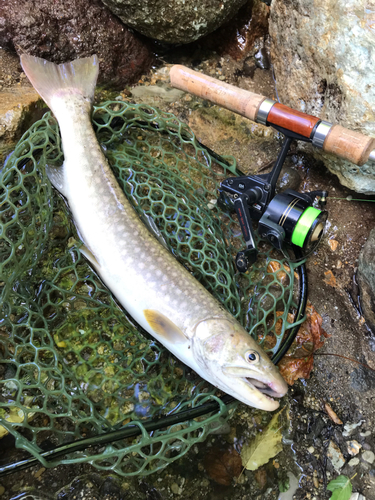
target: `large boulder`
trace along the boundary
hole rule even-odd
[[[192,42],[216,29],[229,19],[234,16],[240,7],[249,0],[171,0],[102,0],[106,5],[125,23],[148,37],[168,43],[181,44]]]
[[[113,87],[122,87],[127,84],[137,81],[141,75],[149,69],[154,59],[149,43],[141,36],[134,33],[126,27],[98,0],[70,0],[60,1],[40,0],[36,1],[24,0],[3,0],[0,4],[0,46],[16,49],[19,54],[25,52],[58,63],[69,61],[76,58],[89,56],[95,53],[99,56],[100,66],[99,82],[109,83]]]
[[[371,136],[375,136],[375,81],[373,75],[375,64],[375,7],[371,8],[368,0],[273,0],[271,5],[270,32],[272,39],[271,51],[280,101],[294,108]],[[351,163],[321,152],[314,148],[314,154],[324,161],[327,167],[338,176],[341,183],[358,192],[375,194],[375,167],[369,164],[359,167]]]

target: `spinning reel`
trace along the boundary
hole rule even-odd
[[[326,203],[327,191],[315,191],[307,193],[302,193],[289,189],[275,195],[275,189],[277,180],[293,139],[306,141],[310,141],[305,137],[280,127],[273,126],[285,135],[285,139],[272,171],[268,174],[226,178],[220,185],[218,205],[224,210],[236,212],[241,229],[247,248],[238,252],[235,260],[238,271],[244,273],[256,261],[258,253],[254,237],[252,221],[258,221],[258,232],[261,238],[268,240],[276,249],[280,250],[287,259],[292,260],[287,250],[298,246],[301,257],[297,260],[302,260],[315,251],[322,238],[328,213],[323,210]],[[314,201],[318,196],[320,209],[313,206]]]

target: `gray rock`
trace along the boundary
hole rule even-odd
[[[354,369],[350,374],[350,384],[353,389],[359,392],[365,392],[371,389],[375,388],[375,375],[371,372],[365,368],[361,366],[361,367]]]
[[[375,228],[370,233],[369,237],[362,250],[359,257],[357,277],[360,289],[360,298],[362,310],[366,320],[371,329],[375,332]]]
[[[370,136],[375,136],[375,84],[371,68],[375,66],[374,20],[374,9],[370,9],[368,0],[273,0],[271,5],[270,34],[272,39],[271,52],[277,83],[277,89],[281,102],[294,108]],[[358,192],[375,193],[375,167],[368,163],[360,167],[314,148],[314,155],[323,161],[330,171],[337,175],[341,183]]]
[[[18,53],[24,52],[58,63],[69,61],[81,57],[89,56],[95,53],[98,55],[100,63],[99,82],[108,83],[113,87],[123,88],[125,84],[137,82],[141,75],[148,71],[154,59],[149,42],[126,27],[98,0],[67,0],[63,2],[52,2],[48,0],[40,0],[36,2],[31,2],[27,0],[6,0],[0,3],[0,46],[11,48],[16,47]]]
[[[127,25],[132,27],[144,35],[167,43],[182,44],[191,42],[213,31],[236,14],[238,10],[247,0],[205,0],[177,0],[172,2],[167,0],[142,0],[141,9],[139,0],[103,0],[104,4]]]

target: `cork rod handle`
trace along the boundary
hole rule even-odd
[[[175,87],[215,103],[252,120],[257,122],[257,117],[260,106],[266,97],[233,86],[190,69],[181,65],[176,65],[171,68],[170,73],[171,84]],[[350,130],[338,125],[333,125],[326,136],[322,147],[324,151],[334,154],[361,166],[368,161],[370,153],[375,149],[375,139]],[[293,109],[281,104],[277,103],[271,107],[267,117],[267,124],[279,126],[308,138],[313,139],[315,125],[321,121],[317,118]]]
[[[171,68],[170,73],[171,84],[175,87],[200,97],[211,101],[243,116],[255,121],[260,104],[266,97],[238,88],[215,79],[181,65],[176,65]]]

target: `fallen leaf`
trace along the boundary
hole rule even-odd
[[[352,485],[349,478],[345,476],[341,475],[335,479],[329,482],[326,489],[334,493],[332,495],[329,500],[349,500],[351,496],[352,490]]]
[[[255,479],[260,489],[262,490],[266,487],[267,481],[267,473],[265,469],[266,468],[261,468],[257,470],[256,471],[254,474]]]
[[[324,273],[326,277],[324,280],[324,282],[330,286],[335,287],[336,287],[336,279],[331,270],[329,270]]]
[[[313,367],[313,355],[305,358],[289,359],[289,360],[285,357],[278,365],[281,374],[283,378],[284,378],[288,385],[293,385],[295,381],[301,378],[305,379],[309,378],[311,372]]]
[[[282,426],[279,421],[280,414],[282,413],[283,409],[276,414],[275,414],[263,432],[257,434],[257,435],[250,444],[243,446],[241,453],[242,465],[248,470],[256,471],[261,466],[265,464],[272,458],[276,456],[282,449],[282,443],[281,445],[282,437],[281,430]]]
[[[300,378],[309,378],[311,372],[313,367],[313,355],[315,351],[323,346],[325,339],[329,336],[322,327],[322,318],[309,301],[306,308],[306,319],[301,325],[297,334],[296,338],[287,353],[282,359],[278,365],[281,374],[289,385],[293,385],[296,380]],[[276,334],[280,333],[282,324],[280,319],[277,323],[275,328]],[[288,316],[288,322],[293,322],[293,316]],[[277,316],[282,314],[282,312],[277,312]],[[277,325],[280,320],[280,326]]]
[[[229,486],[231,483],[234,477],[238,477],[241,473],[242,469],[242,465],[241,458],[237,451],[232,447],[228,448],[212,447],[206,455],[204,459],[204,466],[209,477],[219,484]]]
[[[343,423],[341,420],[327,402],[324,405],[326,411],[328,415],[334,423],[339,424],[337,425],[342,425]]]

